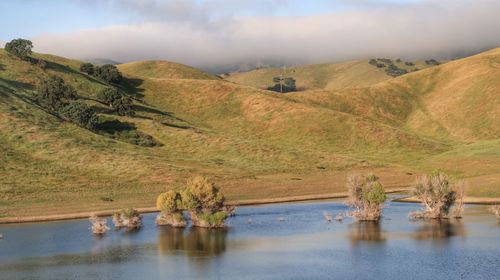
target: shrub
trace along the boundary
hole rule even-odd
[[[456,201],[457,195],[445,174],[436,170],[430,175],[426,175],[420,178],[415,185],[414,194],[418,198],[420,199],[424,207],[423,210],[410,213],[411,218],[437,219],[446,218],[448,215],[451,208]]]
[[[76,92],[70,85],[66,85],[63,79],[57,76],[50,76],[47,80],[43,80],[39,86],[39,100],[41,104],[52,111],[56,111],[65,105],[67,100],[76,99]]]
[[[33,43],[29,40],[24,39],[18,38],[20,39],[15,39],[5,44],[5,50],[9,53],[15,56],[24,60],[27,60],[32,53]]]
[[[500,205],[496,204],[498,205],[494,205],[490,207],[490,211],[498,218],[500,219]]]
[[[109,64],[107,64],[100,67],[95,67],[94,70],[94,76],[100,79],[109,83],[117,83],[121,82],[122,78],[122,74],[119,71],[116,66]]]
[[[37,59],[36,61],[36,65],[42,69],[46,69],[48,66],[46,61],[42,59]]]
[[[120,213],[116,213],[115,215],[117,215],[115,226],[116,228],[125,227],[129,228],[130,229],[138,229],[142,227],[142,217],[138,211],[136,209],[132,208],[121,209]]]
[[[97,96],[98,100],[107,105],[111,107],[114,101],[121,98],[122,96],[118,90],[118,89],[111,87],[107,87],[100,91]]]
[[[405,62],[405,65],[408,66],[413,66],[416,65],[412,62]]]
[[[94,110],[84,103],[80,102],[73,102],[68,105],[64,106],[59,112],[62,117],[82,127],[90,129],[94,129],[97,125],[99,121],[97,116],[94,111]]]
[[[181,193],[182,199],[182,204],[185,210],[189,211],[194,226],[205,227],[223,227],[225,221],[229,215],[226,211],[224,204],[225,199],[224,196],[216,185],[204,177],[198,176],[189,181],[185,190]]]
[[[105,218],[101,218],[95,215],[92,215],[89,219],[91,223],[91,229],[94,234],[101,235],[106,233],[109,229],[109,228],[107,225],[107,221]]]
[[[94,73],[94,65],[90,63],[83,63],[80,67],[80,71],[85,73],[89,75],[93,75]]]
[[[428,65],[440,65],[440,61],[439,63],[438,61],[434,59],[429,59],[431,60],[425,60],[425,63]]]
[[[349,176],[347,184],[348,192],[348,199],[347,204],[354,209],[350,214],[359,221],[378,221],[381,216],[383,203],[386,199],[385,190],[382,184],[378,181],[378,177],[372,174],[370,174],[364,178],[358,175]]]
[[[393,77],[395,77],[403,75],[407,73],[408,73],[408,71],[404,69],[402,69],[391,63],[385,71],[387,74]]]
[[[269,90],[278,92],[282,93],[293,92],[297,90],[296,87],[296,81],[294,78],[290,77],[282,78],[284,77],[274,77],[272,81],[276,84],[272,86],[267,88]]]
[[[132,100],[130,97],[126,96],[121,96],[121,98],[116,99],[112,102],[111,106],[118,115],[123,116],[133,116],[136,114],[135,113],[132,109]]]
[[[375,59],[370,59],[369,62],[369,64],[374,65],[374,66],[377,65],[377,60]]]
[[[156,206],[160,213],[155,220],[158,225],[169,225],[175,227],[185,227],[186,223],[182,214],[182,202],[181,195],[177,192],[171,190],[166,192],[159,195],[157,199]]]

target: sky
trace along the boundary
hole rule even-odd
[[[491,48],[500,47],[500,0],[311,0],[307,1],[291,0],[54,0],[1,0],[0,5],[0,45],[15,38],[26,38],[32,40],[36,51],[80,59],[93,58],[105,58],[123,62],[148,59],[164,59],[215,71],[225,69],[240,69],[271,65],[289,65],[333,62],[374,57],[399,57],[409,59],[433,58],[446,59],[467,55]]]

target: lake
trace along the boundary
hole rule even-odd
[[[500,224],[485,206],[467,206],[464,219],[439,222],[435,221],[409,221],[407,213],[420,207],[416,204],[389,202],[384,210],[384,218],[379,224],[367,223],[358,223],[350,219],[328,222],[323,217],[323,212],[344,213],[348,209],[339,201],[323,201],[238,207],[236,215],[228,220],[229,228],[214,230],[187,228],[183,230],[154,226],[155,213],[144,215],[144,227],[141,231],[130,232],[110,230],[104,237],[97,237],[91,234],[89,220],[78,220],[44,223],[0,225],[0,232],[5,236],[0,242],[0,279],[355,279],[498,279],[500,272]]]

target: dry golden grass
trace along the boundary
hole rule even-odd
[[[230,200],[269,199],[344,192],[345,179],[350,172],[375,172],[388,189],[410,185],[416,174],[442,167],[456,179],[463,178],[469,181],[468,195],[500,197],[500,143],[497,139],[500,124],[494,121],[499,109],[494,94],[500,86],[493,78],[497,74],[499,54],[495,51],[443,65],[379,83],[372,86],[331,90],[313,90],[296,94],[282,95],[217,79],[198,70],[164,62],[133,63],[119,66],[128,78],[138,80],[136,87],[123,87],[126,91],[140,99],[136,117],[112,117],[132,124],[165,145],[160,147],[146,148],[111,139],[62,121],[40,109],[31,100],[36,93],[34,89],[39,80],[51,75],[59,75],[76,88],[80,96],[91,99],[106,85],[78,72],[79,62],[49,55],[36,55],[52,62],[46,71],[15,59],[0,50],[0,213],[0,217],[43,215],[152,206],[157,195],[165,190],[182,188],[189,177],[199,174],[207,175],[220,184]],[[346,71],[341,87],[349,84],[349,76],[365,71],[354,64],[335,67],[339,78]],[[328,71],[316,81],[330,89]],[[443,95],[443,107],[450,111],[449,117],[438,110],[439,95]],[[468,73],[461,63],[482,69]],[[447,95],[456,91],[462,92],[454,98]],[[461,110],[471,117],[458,117]],[[460,74],[453,74],[456,67]]]

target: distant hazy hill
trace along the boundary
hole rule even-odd
[[[246,72],[236,72],[230,73],[224,77],[226,80],[262,89],[266,89],[273,84],[273,78],[282,75],[286,77],[293,77],[297,82],[297,86],[299,90],[321,89],[334,90],[357,87],[366,87],[384,81],[391,79],[392,77],[386,73],[389,63],[380,61],[376,62],[384,67],[379,68],[375,65],[370,64],[368,60],[358,60],[332,64],[320,64],[300,66],[284,68],[263,68]],[[393,60],[390,62],[399,68],[409,72],[427,68],[431,66],[423,61],[409,62],[410,65],[405,64],[405,61]]]
[[[412,183],[419,172],[441,168],[458,178],[469,179],[468,194],[479,196],[500,196],[500,79],[500,48],[394,78],[365,60],[339,64],[307,66],[294,68],[298,84],[305,91],[283,95],[260,89],[261,82],[276,74],[270,69],[234,74],[226,81],[192,67],[164,61],[147,61],[122,64],[118,66],[128,80],[119,87],[135,98],[134,107],[137,113],[133,118],[107,114],[106,106],[95,101],[96,94],[108,85],[78,71],[82,62],[51,55],[34,55],[49,62],[46,70],[0,52],[0,215],[27,215],[107,209],[129,206],[152,206],[158,192],[181,186],[192,174],[206,174],[215,178],[232,200],[343,191],[345,176],[355,170],[365,172],[373,171],[380,175],[383,182],[392,187]],[[76,89],[81,99],[99,111],[102,118],[107,120],[108,135],[98,134],[64,121],[44,111],[36,102],[36,86],[50,75],[58,75]],[[134,137],[134,131],[152,136],[163,146],[145,147],[122,141],[117,137]]]

